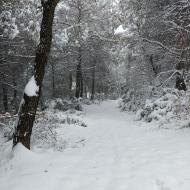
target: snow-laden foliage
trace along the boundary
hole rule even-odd
[[[88,126],[83,120],[84,112],[82,112],[82,107],[80,102],[75,100],[76,101],[69,101],[58,99],[46,102],[46,109],[43,111],[38,110],[35,123],[33,130],[32,139],[32,147],[34,148],[38,147],[39,148],[52,148],[58,150],[62,150],[69,147],[74,147],[83,146],[84,140],[77,136],[76,131],[84,130],[82,129]],[[4,140],[3,139],[3,143],[12,139],[13,132],[18,120],[18,115],[12,116],[8,113],[0,115],[0,134]]]
[[[17,120],[17,115],[12,115],[8,113],[4,113],[6,114],[0,114],[0,134],[2,134],[2,137],[3,135],[5,141],[10,140],[12,137],[13,130],[16,122]]]
[[[81,128],[87,127],[82,118],[84,113],[83,113],[79,111],[72,112],[74,111],[69,111],[65,112],[57,110],[47,110],[49,111],[40,112],[37,116],[37,118],[33,129],[32,140],[31,138],[32,146],[34,147],[46,149],[48,148],[52,148],[56,150],[63,150],[66,148],[72,148],[72,147],[76,148],[79,146],[83,146],[83,142],[84,140],[83,138],[82,140],[80,136],[77,136],[75,132],[79,130],[84,130]]]
[[[81,100],[79,99],[74,98],[69,100],[68,99],[64,99],[58,98],[57,99],[51,100],[46,101],[45,104],[45,109],[52,110],[56,109],[54,110],[65,111],[72,110],[83,111],[82,104],[81,105]]]
[[[3,32],[2,33],[3,36],[6,37],[11,38],[9,39],[14,39],[19,33],[18,27],[16,23],[16,18],[13,16],[11,11],[3,11],[0,15],[0,30],[1,28]]]
[[[141,109],[137,111],[136,115],[136,119],[139,120],[143,120],[147,122],[156,122],[159,126],[160,127],[173,127],[177,128],[182,127],[188,127],[190,122],[190,116],[189,118],[190,108],[190,92],[179,91],[174,89],[164,89],[162,93],[158,98],[152,99],[147,100],[145,106]]]
[[[124,95],[121,98],[119,102],[119,107],[121,110],[122,111],[136,111],[145,105],[145,98],[147,98],[151,97],[152,89],[151,87],[150,87],[145,90],[143,89],[138,88],[140,89],[138,91],[134,89],[128,89],[123,92]],[[126,87],[122,87],[125,89],[126,89]]]
[[[2,3],[2,10],[0,14],[0,30],[2,30],[2,36],[8,38],[13,39],[19,35],[21,35],[25,33],[28,37],[36,41],[39,39],[40,24],[41,20],[40,18],[41,14],[40,5],[40,1],[26,0],[22,0],[18,2],[16,1],[11,3],[6,1]]]

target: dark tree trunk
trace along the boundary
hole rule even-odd
[[[87,98],[87,85],[85,83],[84,88],[84,97]]]
[[[95,64],[93,67],[92,74],[92,83],[91,96],[91,100],[94,100],[95,90],[95,66],[96,68]]]
[[[81,75],[80,88],[80,97],[83,97],[83,91],[84,85],[83,84],[83,80],[82,69],[81,71]]]
[[[81,78],[81,64],[79,64],[77,65],[76,78],[76,88],[75,97],[78,98],[80,97],[80,93],[81,83],[80,84]]]
[[[18,105],[17,92],[17,84],[15,79],[13,77],[13,84],[14,88],[13,97],[13,104],[15,109],[15,113],[17,113],[18,109]]]
[[[155,78],[156,77],[158,73],[156,66],[154,65],[153,56],[154,55],[150,55],[149,59],[150,63],[151,66],[154,73]]]
[[[7,86],[3,84],[2,86],[3,96],[3,101],[4,111],[7,112],[8,112],[8,93]]]
[[[79,26],[78,27],[78,35],[77,33],[78,37],[79,44],[78,53],[78,62],[76,74],[76,89],[75,96],[76,98],[83,97],[83,84],[82,67],[82,54],[81,43],[82,39],[81,24],[80,26],[82,17],[81,5],[81,1],[79,0],[77,2],[78,16],[78,20],[77,22]]]
[[[77,64],[76,79],[76,91],[75,96],[76,98],[83,97],[83,82],[82,69],[81,62],[82,64],[81,55],[81,51],[79,50],[78,65]]]
[[[176,81],[175,88],[181,91],[182,90],[186,91],[187,89],[183,75],[179,73],[177,73],[176,77]]]
[[[179,90],[183,90],[185,91],[187,90],[187,86],[186,86],[184,78],[185,62],[183,61],[179,61],[176,65],[176,70],[180,71],[176,73],[176,81],[175,88]],[[185,52],[183,51],[181,55],[182,60],[184,57]]]
[[[51,62],[52,72],[52,98],[55,98],[55,66],[53,62]]]
[[[72,82],[73,84],[72,72],[69,72],[69,93],[70,99],[72,96]]]
[[[35,61],[34,74],[34,78],[39,88],[39,93],[35,96],[29,96],[25,93],[24,93],[22,102],[19,113],[19,119],[18,124],[15,130],[13,138],[13,148],[18,143],[22,143],[26,148],[30,149],[30,139],[34,122],[37,109],[43,81],[45,71],[45,67],[48,61],[48,58],[50,51],[52,39],[52,28],[55,8],[59,0],[41,0],[42,5],[43,9],[43,17],[41,25],[40,40],[40,42],[37,48]]]

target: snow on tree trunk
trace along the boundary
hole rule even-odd
[[[24,92],[22,104],[20,105],[19,114],[19,120],[13,136],[13,147],[19,143],[22,143],[26,148],[30,149],[30,139],[37,109],[41,92],[42,84],[44,76],[45,71],[45,67],[48,61],[48,58],[50,51],[52,39],[52,28],[54,16],[55,8],[59,0],[42,0],[41,3],[42,3],[43,11],[43,20],[42,18],[40,37],[40,42],[37,48],[35,61],[35,65],[34,69],[35,73],[26,86]]]

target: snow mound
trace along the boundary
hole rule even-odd
[[[12,154],[13,152],[13,159],[18,162],[23,162],[23,160],[27,160],[26,161],[33,159],[35,156],[35,154],[31,151],[29,150],[20,143],[18,143],[13,149]]]

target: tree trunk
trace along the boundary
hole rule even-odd
[[[72,72],[69,72],[69,93],[70,99],[72,96],[72,82],[73,84]]]
[[[53,62],[51,62],[52,70],[52,98],[55,98],[55,66]]]
[[[155,78],[157,76],[158,72],[156,66],[154,65],[153,56],[154,55],[150,55],[149,59],[151,67],[152,67],[152,71],[153,71]]]
[[[15,79],[13,78],[14,91],[13,94],[13,104],[15,109],[15,113],[17,113],[18,109],[18,105],[17,94],[17,84]]]
[[[80,79],[80,75],[81,71],[80,73],[81,67],[81,65],[79,64],[77,65],[76,78],[76,88],[75,97],[78,98],[80,97],[80,84],[81,86]]]
[[[181,91],[182,90],[186,91],[187,89],[184,78],[182,74],[178,72],[176,75],[176,81],[175,88]]]
[[[78,63],[77,67],[76,76],[76,91],[75,96],[76,98],[83,97],[83,80],[82,73],[82,69],[81,62],[82,64],[81,55],[81,51],[79,51]]]
[[[8,112],[8,93],[7,86],[3,84],[2,86],[3,96],[3,101],[4,111],[7,112]]]
[[[87,98],[87,85],[85,83],[84,88],[84,97]]]
[[[81,74],[80,87],[80,96],[82,99],[83,95],[83,89],[84,87],[83,82],[83,78],[82,71],[81,69]]]
[[[179,61],[176,65],[176,70],[180,71],[176,73],[176,79],[175,84],[176,82],[175,87],[175,88],[179,90],[183,90],[186,91],[187,89],[187,87],[185,83],[184,77],[185,63],[183,61]],[[182,60],[184,57],[184,52],[185,54],[184,50],[181,55]]]
[[[34,77],[36,84],[39,88],[38,94],[37,94],[33,96],[29,96],[28,94],[24,93],[22,102],[19,113],[19,120],[13,136],[13,148],[18,143],[22,143],[26,148],[30,149],[30,139],[34,122],[37,109],[42,86],[43,79],[45,71],[45,67],[48,61],[48,58],[50,51],[52,39],[52,28],[54,16],[55,8],[59,0],[41,0],[42,5],[43,9],[43,17],[41,25],[40,40],[40,42],[37,48],[35,62],[34,73]]]
[[[91,100],[94,100],[95,90],[95,66],[96,68],[95,64],[93,67],[92,74],[92,83],[91,96]]]
[[[81,24],[80,26],[82,17],[81,5],[81,1],[79,0],[77,1],[78,15],[78,22],[77,20],[78,28],[78,35],[77,33],[78,37],[79,44],[78,53],[78,62],[76,74],[76,89],[75,96],[76,98],[83,97],[83,85],[82,68],[82,52],[81,45],[82,37]]]

